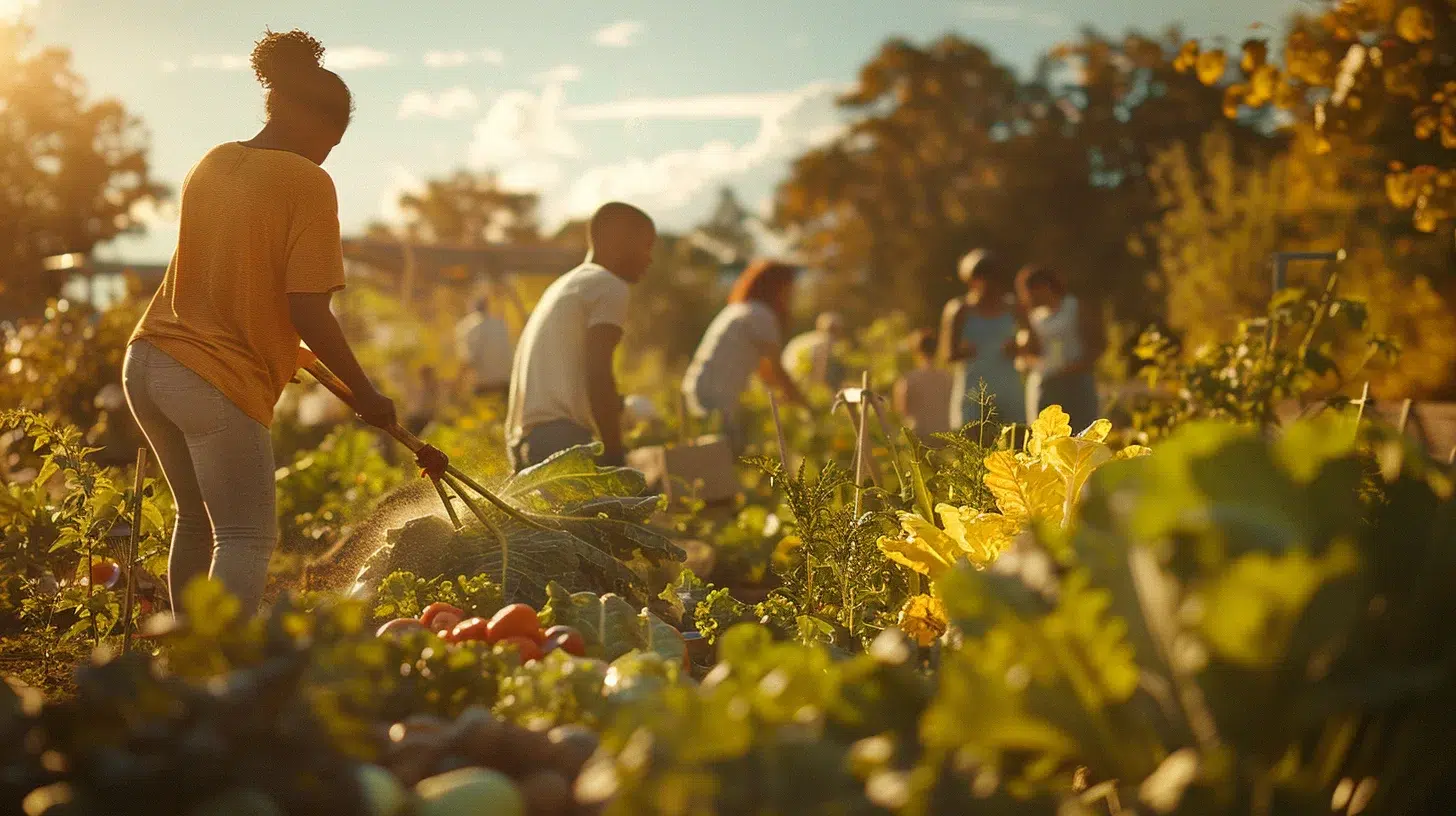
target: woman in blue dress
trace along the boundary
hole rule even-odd
[[[999,259],[984,250],[975,250],[960,261],[958,275],[967,288],[967,295],[952,300],[945,306],[941,328],[941,356],[956,366],[952,395],[951,414],[953,427],[960,428],[971,422],[982,420],[981,407],[974,401],[982,381],[994,401],[994,421],[1002,425],[1019,423],[1026,416],[1024,384],[1015,363],[1018,350],[1018,335],[1024,324],[1011,297],[1013,276]]]

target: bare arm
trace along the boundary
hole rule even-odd
[[[786,400],[794,404],[801,405],[806,404],[806,400],[802,393],[782,364],[782,353],[776,348],[772,353],[764,355],[760,360],[759,373],[764,382],[784,394]]]
[[[903,418],[908,415],[908,381],[903,377],[895,382],[892,393],[892,406],[895,413]]]
[[[965,305],[961,298],[948,302],[943,312],[940,331],[938,355],[942,362],[950,363],[972,356],[975,352],[959,339]]]
[[[623,333],[618,325],[600,324],[589,328],[586,334],[586,371],[588,383],[588,394],[593,417],[604,447],[603,464],[622,465],[625,455],[621,430],[622,399],[618,392],[613,369],[613,357]]]
[[[378,427],[388,427],[396,422],[396,412],[392,401],[380,394],[359,364],[330,308],[331,293],[292,293],[288,295],[291,321],[300,337],[314,354],[350,388],[355,398],[355,409],[364,420]]]

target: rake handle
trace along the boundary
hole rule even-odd
[[[358,409],[351,389],[319,359],[311,353],[301,348],[300,355],[302,366],[308,372],[321,384],[352,409]],[[415,454],[428,445],[424,441],[396,422],[382,429]]]

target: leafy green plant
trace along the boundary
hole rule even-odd
[[[1367,315],[1363,300],[1338,296],[1339,272],[1331,271],[1322,289],[1314,291],[1292,286],[1271,297],[1265,317],[1241,322],[1232,339],[1195,350],[1191,357],[1185,357],[1158,331],[1148,331],[1140,339],[1136,354],[1151,364],[1142,370],[1151,387],[1167,396],[1150,398],[1134,408],[1133,417],[1137,428],[1155,437],[1196,419],[1217,419],[1269,427],[1277,423],[1277,408],[1286,400],[1298,400],[1302,406],[1322,395],[1333,402],[1359,372],[1378,356],[1394,357],[1399,351],[1389,339],[1365,331]],[[1342,372],[1334,359],[1337,346],[1362,343],[1367,349],[1360,365]]]
[[[649,566],[683,560],[686,554],[657,530],[645,525],[660,501],[656,495],[646,495],[642,474],[627,468],[598,468],[593,447],[578,447],[507,478],[495,493],[514,509],[509,513],[489,503],[482,506],[495,527],[495,533],[470,520],[460,531],[436,514],[416,518],[387,533],[385,545],[369,556],[355,584],[355,595],[369,595],[390,574],[405,570],[427,580],[445,576],[488,576],[504,589],[506,602],[526,602],[538,608],[546,602],[546,584],[555,579],[572,590],[622,594],[635,606],[645,606],[651,596],[643,576]]]
[[[379,450],[379,440],[371,430],[351,425],[341,425],[333,430],[316,448],[298,451],[290,465],[278,469],[275,479],[280,526],[280,546],[283,551],[319,552],[331,546],[345,525],[363,516],[380,497],[404,481],[405,471],[389,464]]]
[[[29,439],[37,454],[39,466],[30,484],[6,483],[0,497],[0,573],[6,605],[0,612],[17,615],[44,630],[60,625],[54,636],[68,639],[88,635],[94,643],[110,633],[121,619],[122,591],[91,585],[92,565],[118,556],[104,542],[123,514],[134,506],[133,488],[90,458],[95,449],[85,446],[77,427],[57,423],[36,412],[17,410],[0,413],[0,430],[19,429]],[[164,567],[169,504],[150,481],[143,489],[138,563],[159,573]]]
[[[487,575],[469,576],[462,575],[453,580],[437,578],[425,579],[408,572],[396,572],[386,577],[374,595],[373,615],[375,619],[389,619],[403,617],[418,617],[424,608],[435,602],[447,603],[464,611],[467,617],[489,617],[504,606],[501,590]]]
[[[853,503],[842,500],[845,488],[851,484],[849,476],[831,461],[814,477],[801,465],[797,473],[790,475],[776,459],[761,458],[753,461],[783,490],[785,510],[793,517],[792,538],[786,542],[785,557],[774,566],[782,586],[772,592],[796,611],[801,637],[837,643],[841,648],[860,648],[891,622],[910,585],[906,574],[881,553],[875,542],[892,528],[893,518],[886,510],[868,509],[856,515]]]

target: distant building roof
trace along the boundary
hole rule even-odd
[[[448,269],[464,268],[468,272],[490,274],[545,275],[556,276],[568,270],[581,261],[580,250],[549,245],[523,246],[519,245],[455,246],[415,244],[410,247],[416,271],[422,278],[435,278]],[[405,245],[394,241],[363,238],[343,241],[345,259],[396,275],[402,273],[405,266]]]

